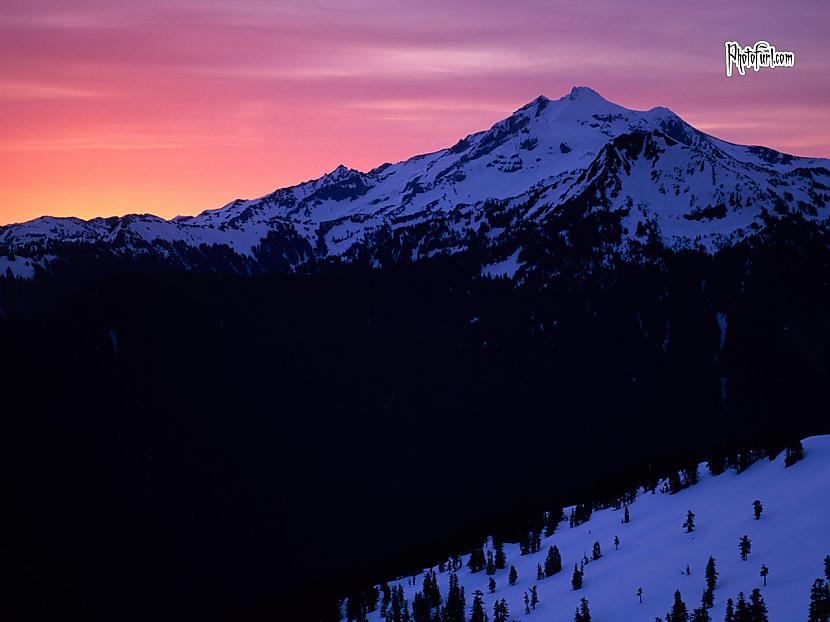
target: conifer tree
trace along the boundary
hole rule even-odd
[[[579,617],[579,622],[591,622],[591,616],[587,599],[583,596],[580,600],[580,603],[578,611]]]
[[[724,457],[720,452],[710,458],[707,463],[708,469],[712,475],[720,475],[725,471],[726,465]]]
[[[727,599],[725,614],[724,622],[734,622],[735,619],[734,614],[734,606],[733,601],[730,597],[729,599]]]
[[[701,607],[704,609],[711,609],[714,605],[714,591],[707,588],[705,588],[701,600]]]
[[[473,601],[471,609],[471,613],[470,622],[486,622],[486,615],[484,609],[482,596],[484,594],[479,590],[475,590],[473,594]]]
[[[536,576],[537,580],[541,580],[545,578],[545,575],[541,564],[537,563],[537,571]]]
[[[713,592],[716,586],[718,574],[716,568],[715,560],[711,555],[707,562],[705,570],[705,578],[707,589],[708,590]]]
[[[468,560],[467,565],[472,573],[478,572],[485,568],[486,562],[484,552],[482,547],[478,547],[473,549]]]
[[[735,608],[734,617],[735,622],[751,622],[751,613],[748,605],[745,599],[743,592],[739,593],[739,595]]]
[[[620,541],[617,535],[614,538],[614,542],[615,550],[619,550],[618,549],[620,542]]]
[[[601,556],[601,552],[600,543],[598,542],[593,543],[592,556],[593,560],[598,560]]]
[[[508,622],[509,612],[508,608],[505,598],[499,601],[497,600],[494,605],[493,616],[493,622]]]
[[[830,622],[830,588],[824,580],[819,578],[815,580],[810,592],[810,600],[808,612],[808,622]]]
[[[573,590],[578,590],[582,588],[583,584],[583,572],[579,569],[577,565],[574,565],[574,571],[572,577],[572,586]]]
[[[390,587],[387,582],[381,585],[381,616],[385,616],[386,611],[390,603],[391,597],[391,591]]]
[[[485,567],[487,575],[494,575],[496,570],[495,565],[494,559],[492,551],[488,550],[487,553],[487,558]]]
[[[423,585],[423,594],[426,598],[430,608],[438,608],[441,604],[441,597],[436,574],[434,570],[424,572]],[[413,603],[413,611],[414,609],[414,601]]]
[[[496,549],[494,562],[497,570],[506,568],[506,556],[503,549],[503,545],[500,541],[496,545]]]
[[[558,507],[558,509],[553,510],[546,513],[544,518],[545,534],[544,532],[545,537],[549,537],[554,534],[559,523],[564,517],[562,509]]]
[[[536,607],[538,605],[539,601],[537,593],[537,588],[535,585],[530,588],[530,606],[533,611]]]
[[[529,615],[530,614],[530,610],[529,599],[527,592],[524,592],[524,597],[523,595],[524,603],[525,614]]]
[[[508,577],[508,581],[511,586],[515,585],[518,577],[517,572],[515,568],[515,566],[511,565]]]
[[[767,567],[763,564],[762,565],[760,571],[760,575],[762,578],[764,587],[766,587],[767,583],[767,578],[769,571]]]
[[[800,440],[787,445],[785,453],[785,467],[789,467],[803,459],[804,453],[803,446]]]
[[[683,470],[684,487],[688,487],[697,484],[699,480],[698,464],[694,464],[687,467]]]
[[[746,561],[751,550],[751,543],[747,535],[745,535],[740,538],[739,543],[739,552],[742,560]]]
[[[545,562],[544,569],[544,573],[547,578],[561,571],[562,567],[562,562],[558,547],[555,545],[550,547]]]
[[[466,601],[463,587],[460,587],[457,575],[451,572],[449,579],[449,587],[446,604],[444,611],[444,622],[464,622],[465,618]]]
[[[413,622],[432,622],[432,612],[426,597],[420,592],[416,592],[413,598],[412,609],[412,616]]]
[[[755,519],[758,520],[760,519],[762,514],[763,508],[762,504],[760,500],[757,499],[753,501],[753,510]]]
[[[711,618],[706,607],[702,607],[694,609],[691,615],[690,620],[692,622],[711,622]]]
[[[495,592],[496,588],[496,583],[493,577],[489,578],[488,586],[488,590],[491,594]]]
[[[626,505],[624,509],[624,514],[622,522],[627,525],[630,521],[629,507]]]
[[[541,548],[541,532],[533,532],[531,535],[531,548],[532,552],[539,552]]]
[[[682,599],[680,592],[677,589],[674,594],[674,602],[670,611],[666,615],[666,622],[688,622],[688,612],[685,604]]]
[[[759,588],[754,588],[750,596],[750,602],[749,606],[752,622],[769,622],[767,608],[765,604]]]
[[[687,517],[685,521],[682,526],[688,534],[694,531],[695,527],[694,521],[695,515],[690,509],[687,513]]]
[[[825,577],[828,582],[830,582],[830,556],[826,556],[824,559],[824,571]]]

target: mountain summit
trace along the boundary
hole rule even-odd
[[[174,269],[242,272],[287,271],[333,256],[348,261],[374,254],[380,239],[396,238],[398,247],[393,254],[410,260],[469,249],[469,236],[488,225],[487,243],[493,247],[511,238],[511,243],[493,254],[505,259],[518,249],[511,231],[548,226],[553,221],[601,212],[618,221],[620,233],[611,242],[620,247],[648,236],[667,246],[698,246],[710,251],[736,242],[762,228],[765,218],[797,213],[808,219],[825,218],[830,183],[829,160],[795,157],[763,147],[734,145],[698,131],[665,107],[636,112],[608,101],[590,87],[577,86],[556,101],[540,96],[485,131],[466,136],[448,148],[362,172],[341,165],[324,176],[251,200],[236,200],[222,208],[168,221],[147,214],[94,220],[46,217],[0,228],[0,272],[26,278],[87,257],[112,258],[125,267],[138,260]]]

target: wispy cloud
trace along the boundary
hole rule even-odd
[[[106,97],[110,94],[100,91],[61,85],[4,80],[0,80],[0,99],[72,99]]]

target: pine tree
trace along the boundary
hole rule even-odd
[[[629,509],[627,505],[626,505],[624,509],[624,512],[623,523],[626,524],[630,523],[630,518]]]
[[[745,535],[740,538],[739,543],[739,552],[742,560],[746,561],[748,556],[751,551],[751,543],[747,535]]]
[[[618,549],[620,542],[620,541],[617,535],[614,538],[614,542],[615,550],[619,550]]]
[[[509,612],[507,604],[504,598],[500,601],[496,601],[494,605],[493,616],[493,622],[507,622],[509,616]]]
[[[762,565],[760,571],[760,575],[762,578],[764,587],[766,587],[767,583],[767,577],[769,572],[767,567],[763,564]]]
[[[517,581],[518,576],[516,571],[515,566],[511,565],[508,577],[508,581],[511,586],[515,585]]]
[[[524,603],[525,614],[529,615],[530,614],[530,610],[529,599],[527,592],[525,592],[523,597]]]
[[[591,622],[591,616],[587,599],[583,596],[580,600],[580,604],[578,612],[579,614],[579,622]]]
[[[551,537],[555,532],[559,522],[564,518],[563,512],[561,508],[547,512],[544,517],[545,537]]]
[[[739,595],[735,608],[734,617],[735,622],[752,622],[751,612],[742,591]]]
[[[789,467],[803,459],[804,453],[803,446],[800,440],[787,445],[785,453],[785,467]]]
[[[495,605],[493,607],[493,622],[507,622],[507,618],[510,616],[510,612],[507,607],[507,601],[502,598],[501,600],[497,600]]]
[[[557,546],[550,547],[545,561],[544,570],[545,576],[549,577],[561,571],[562,567],[562,562],[560,553]]]
[[[715,560],[711,555],[707,562],[705,570],[705,578],[707,589],[713,592],[716,586],[718,574],[716,568]]]
[[[767,608],[765,604],[759,588],[754,588],[750,596],[750,603],[749,607],[751,615],[752,622],[769,622]]]
[[[688,622],[688,612],[686,606],[681,597],[679,590],[676,590],[674,594],[674,602],[670,611],[666,615],[666,622]]]
[[[441,604],[441,597],[436,574],[434,570],[424,572],[423,585],[423,594],[426,598],[430,608],[438,608]],[[414,601],[413,603],[413,610],[414,608]]]
[[[473,594],[473,601],[471,609],[471,613],[470,622],[486,622],[486,615],[484,609],[482,596],[484,594],[479,590],[475,590]]]
[[[574,567],[574,572],[572,576],[572,586],[573,590],[578,590],[582,588],[583,584],[583,572],[579,570],[578,566],[576,564]]]
[[[503,549],[503,545],[500,541],[496,546],[495,559],[495,566],[497,570],[506,568],[506,556]]]
[[[537,571],[536,576],[537,580],[541,580],[545,578],[545,575],[541,564],[537,563]]]
[[[690,509],[687,513],[687,517],[685,521],[682,526],[688,534],[694,531],[695,527],[694,521],[695,515]]]
[[[707,466],[709,470],[712,475],[718,475],[722,474],[725,470],[726,466],[726,462],[722,454],[718,453],[710,458],[708,461]]]
[[[684,487],[688,487],[697,484],[699,480],[699,476],[698,465],[694,464],[684,468],[683,473]]]
[[[381,585],[381,608],[380,612],[382,617],[385,617],[386,611],[389,606],[391,598],[391,589],[387,582]]]
[[[691,615],[690,620],[692,622],[711,622],[711,618],[706,608],[702,607],[694,609]]]
[[[412,609],[412,616],[413,622],[432,622],[432,612],[426,597],[420,592],[416,592],[413,598]]]
[[[753,506],[754,516],[756,520],[759,520],[762,514],[763,508],[762,504],[760,500],[757,499],[753,501]]]
[[[539,601],[537,593],[537,588],[535,585],[530,588],[530,606],[533,611],[536,607],[538,605]]]
[[[830,622],[830,588],[824,580],[819,578],[815,580],[810,592],[810,600],[808,614],[808,622]]]
[[[487,553],[487,558],[485,567],[487,575],[494,575],[496,570],[492,551],[488,550]]]
[[[484,569],[486,564],[484,552],[482,547],[476,547],[471,553],[467,565],[472,573],[478,572]]]
[[[593,545],[592,556],[593,560],[597,560],[601,557],[601,553],[600,544],[599,542],[595,542]]]
[[[491,594],[495,592],[496,588],[496,583],[493,577],[489,578],[488,586],[488,590]]]
[[[828,582],[830,582],[830,556],[826,556],[824,559],[824,571],[825,577]]]
[[[451,573],[449,579],[449,587],[446,605],[444,609],[444,622],[464,622],[465,618],[466,601],[463,587],[459,586],[458,578],[455,573]]]
[[[734,614],[734,606],[733,602],[731,598],[727,599],[725,614],[724,622],[734,622],[735,619]]]
[[[701,607],[704,609],[711,609],[714,605],[714,591],[707,588],[705,588],[701,600]]]

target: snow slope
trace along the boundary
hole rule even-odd
[[[506,599],[512,619],[571,622],[581,597],[587,598],[594,622],[652,622],[657,616],[664,617],[672,603],[675,589],[680,591],[689,611],[698,606],[705,586],[704,569],[710,555],[714,557],[719,575],[711,617],[716,621],[723,620],[726,600],[760,587],[773,622],[789,622],[806,619],[810,587],[815,579],[823,576],[823,558],[830,553],[830,435],[805,439],[805,460],[785,469],[783,452],[775,461],[761,460],[739,475],[732,471],[714,477],[701,464],[701,482],[676,494],[641,492],[630,508],[631,523],[621,524],[622,510],[597,510],[589,521],[572,529],[564,521],[550,538],[543,538],[541,552],[520,557],[518,544],[506,544],[507,570],[496,570],[496,593],[488,594],[488,577],[484,571],[472,575],[466,565],[458,573],[460,585],[465,588],[468,616],[474,589],[484,592],[485,609],[491,618],[495,600]],[[557,544],[563,559],[563,572],[536,581],[537,562],[543,564],[550,545]],[[575,592],[570,585],[574,565],[591,552],[594,541],[600,542],[603,557],[585,566],[584,588]],[[540,604],[529,616],[524,613],[523,593],[537,584]],[[740,560],[737,540],[747,533],[753,546],[747,562]],[[403,586],[408,602],[422,586],[423,575],[416,576],[416,586],[409,586],[407,578],[394,582]],[[696,530],[689,534],[681,527],[690,508],[695,514]],[[765,509],[760,520],[754,520],[752,500],[760,498]],[[442,597],[447,596],[449,572],[437,575]],[[507,576],[510,565],[515,565],[519,577],[516,586],[508,585]],[[758,571],[763,563],[769,568],[768,586],[764,588]],[[643,587],[644,601],[640,605],[635,595],[638,588]],[[369,620],[382,620],[377,611],[370,614]],[[614,537],[620,538],[619,551],[613,548]],[[692,575],[683,573],[688,563]]]

